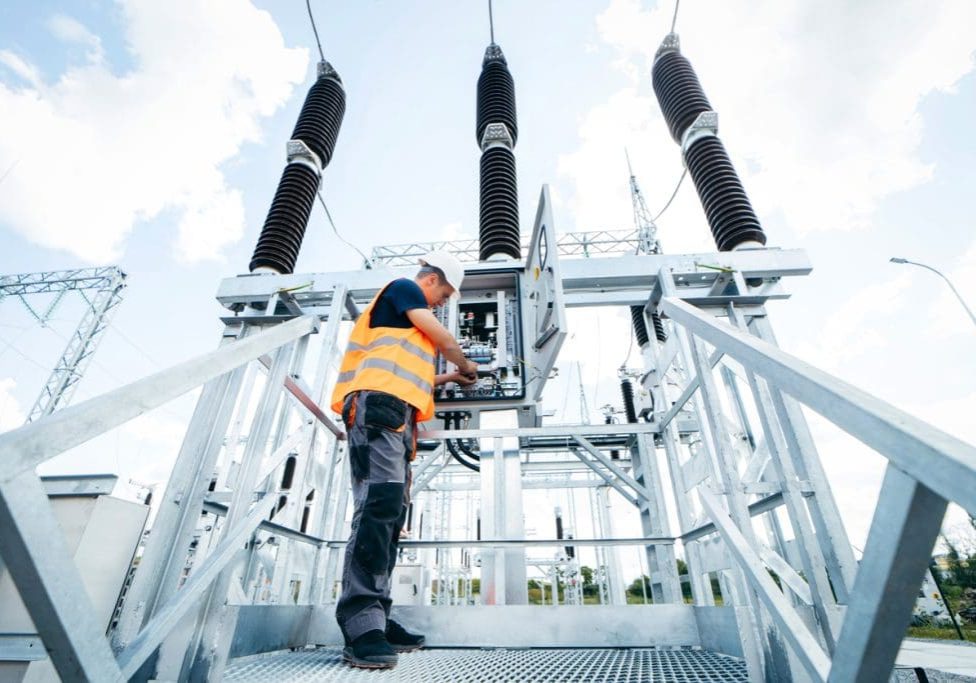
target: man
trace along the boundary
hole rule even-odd
[[[449,253],[436,251],[425,255],[415,279],[396,279],[381,290],[355,323],[332,398],[332,410],[340,412],[347,431],[354,505],[350,539],[346,548],[340,597],[335,614],[346,641],[343,658],[353,666],[364,668],[391,668],[397,663],[397,654],[423,646],[424,637],[409,633],[390,619],[390,579],[396,560],[398,538],[406,518],[410,479],[410,461],[415,457],[417,424],[434,416],[433,385],[453,381],[466,386],[476,380],[477,365],[465,358],[456,340],[430,310],[457,296],[465,272],[456,258]],[[459,371],[435,376],[435,351],[457,366]]]

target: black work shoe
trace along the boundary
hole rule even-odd
[[[344,648],[343,653],[344,660],[354,667],[373,669],[379,669],[392,668],[397,664],[398,658],[396,651],[392,648],[383,631],[376,629],[367,632],[354,639],[350,645]]]
[[[413,651],[422,648],[425,643],[425,637],[421,635],[409,633],[398,623],[392,620],[388,620],[386,628],[386,639],[395,651],[400,653]]]

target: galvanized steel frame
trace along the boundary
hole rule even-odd
[[[772,480],[782,492],[796,537],[819,632],[812,634],[763,569],[783,568],[779,557],[750,537],[752,524],[736,518],[734,496],[729,495],[736,481],[706,481],[697,486],[698,497],[749,581],[750,590],[762,603],[812,680],[850,681],[875,680],[891,671],[948,499],[974,513],[976,506],[976,448],[774,347],[764,311],[749,320],[732,304],[703,311],[672,295],[665,285],[654,304],[694,340],[700,384],[708,392],[702,341],[738,362],[745,369],[775,470]],[[802,403],[871,447],[890,461],[860,570],[856,570],[847,538],[797,403]],[[845,643],[830,658],[834,642]],[[732,327],[715,319],[729,316]]]
[[[191,446],[183,460],[186,471],[199,473],[207,448],[198,448],[217,440],[214,431],[222,405],[232,404],[227,390],[239,379],[243,365],[292,341],[305,338],[319,328],[315,317],[304,316],[245,337],[240,326],[225,331],[225,343],[220,349],[0,435],[3,466],[0,470],[0,553],[59,675],[66,680],[125,681],[135,672],[180,614],[193,607],[196,595],[217,577],[264,516],[271,499],[258,505],[235,526],[210,561],[199,566],[196,577],[174,596],[153,592],[153,606],[146,608],[150,593],[135,586],[136,596],[122,613],[132,635],[132,642],[116,641],[122,656],[117,659],[104,635],[105,626],[96,623],[76,568],[63,558],[70,557],[35,468],[50,458],[168,402],[202,384],[206,384],[185,446]],[[175,471],[169,497],[177,511],[193,508],[188,517],[199,517],[202,504],[193,505],[193,488],[180,488],[180,473]],[[152,554],[143,558],[142,586],[165,573],[166,562],[151,562]],[[162,561],[177,550],[164,532],[165,522],[154,535],[158,545],[170,546],[156,556]],[[238,507],[238,516],[252,503],[249,495]],[[179,516],[169,525],[178,532]]]
[[[775,629],[812,680],[865,680],[891,668],[947,499],[976,514],[976,449],[777,349],[762,304],[785,294],[777,287],[748,288],[742,267],[774,277],[803,274],[804,255],[790,252],[640,258],[639,274],[623,256],[611,267],[593,260],[563,262],[563,281],[577,305],[614,305],[634,300],[672,320],[673,334],[667,344],[644,347],[645,382],[658,407],[649,424],[427,431],[421,439],[493,437],[495,457],[505,459],[502,437],[566,437],[566,448],[599,477],[594,483],[615,488],[640,509],[645,538],[576,540],[573,544],[644,545],[656,571],[654,600],[680,602],[680,582],[672,572],[675,542],[684,544],[695,606],[713,604],[703,540],[719,538],[735,562],[719,570],[727,601],[735,605],[744,654],[753,680],[774,675],[769,629]],[[281,291],[292,276],[253,277],[221,288],[227,304],[239,308],[264,298],[263,312],[243,310],[231,320],[216,351],[0,436],[0,549],[61,677],[116,681],[150,672],[139,669],[168,638],[192,647],[176,659],[158,662],[179,677],[220,677],[230,651],[236,612],[226,609],[235,584],[246,584],[255,563],[255,534],[278,534],[288,543],[308,544],[311,555],[282,554],[275,587],[281,593],[292,565],[309,556],[310,604],[329,604],[344,544],[348,467],[340,430],[321,409],[334,364],[339,323],[355,312],[360,298],[388,274],[373,273],[336,284],[331,276],[317,276],[301,297]],[[63,563],[60,534],[33,468],[54,456],[200,385],[204,386],[111,646],[89,615],[76,569]],[[817,411],[888,458],[889,467],[862,567],[858,570],[799,404]],[[253,381],[246,364],[266,356],[267,380],[237,476],[221,472],[217,480],[233,487],[216,542],[180,586],[186,550],[201,511],[221,507],[206,491],[221,453],[229,460],[236,444],[222,444],[229,427],[236,441],[247,406],[237,398]],[[784,504],[797,541],[801,566],[791,566],[783,552],[782,532],[773,524],[765,541],[754,531],[752,518]],[[472,542],[405,542],[404,547],[493,547],[499,556],[544,542],[505,535]],[[309,334],[318,330],[318,318],[327,319],[313,390],[298,376]],[[614,462],[587,437],[608,434],[631,434],[631,461]],[[313,489],[323,492],[308,534],[298,533],[295,500]],[[750,426],[727,357],[742,366],[760,425]],[[281,492],[272,475],[291,454],[301,460],[294,492]],[[447,462],[443,454],[429,456],[417,478],[416,491],[431,487]],[[669,533],[663,500],[663,476],[670,477],[680,528]],[[689,432],[677,429],[681,411],[693,412],[701,429],[701,441],[689,452]],[[729,439],[729,424],[749,434],[749,465],[739,474],[743,446]],[[290,501],[279,523],[265,520],[280,494]],[[668,473],[656,472],[654,439],[665,451]],[[674,397],[663,378],[674,372],[685,383]],[[724,407],[716,371],[733,400],[732,416]],[[192,619],[191,640],[173,630],[182,619]],[[817,630],[810,631],[800,612],[811,606]],[[290,414],[303,414],[298,432],[289,432]],[[781,576],[786,594],[769,579],[767,567]],[[715,262],[732,273],[722,280],[713,275]],[[661,268],[647,277],[648,258]],[[326,292],[313,283],[330,282]]]

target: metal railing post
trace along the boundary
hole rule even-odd
[[[262,458],[266,450],[277,406],[283,397],[283,384],[297,342],[289,342],[277,350],[256,410],[255,418],[243,456],[242,464],[224,522],[225,529],[233,529],[238,522],[246,516],[253,497]],[[235,577],[235,567],[232,563],[223,571],[201,603],[204,607],[188,652],[193,652],[188,669],[182,673],[192,680],[219,679],[225,665],[234,628],[226,603],[231,582]]]
[[[902,640],[909,624],[918,588],[921,583],[947,507],[947,501],[889,463],[852,596],[842,628],[839,641],[844,645],[835,653],[829,681],[866,683],[875,681],[892,670]]]
[[[745,371],[766,439],[797,543],[799,553],[817,617],[829,653],[834,651],[836,638],[827,605],[836,605],[825,569],[825,561],[809,520],[808,512],[800,486],[801,482],[794,467],[794,462],[800,454],[790,451],[775,415],[769,388],[746,366]],[[729,311],[730,321],[745,332],[746,322],[741,313],[731,305]]]
[[[798,476],[808,481],[816,492],[815,499],[808,502],[818,541],[821,545],[831,581],[839,603],[847,604],[858,567],[849,539],[807,423],[798,403],[775,388],[769,387],[786,437],[790,441],[795,442],[799,456],[796,461]],[[749,326],[757,337],[776,346],[776,340],[767,316],[753,316]]]
[[[757,543],[752,527],[751,517],[738,478],[734,450],[726,435],[722,432],[720,420],[721,408],[712,371],[712,367],[700,341],[680,324],[675,324],[674,329],[686,366],[693,366],[698,380],[700,397],[698,415],[705,424],[700,427],[704,436],[711,435],[711,446],[705,439],[706,452],[715,467],[712,477],[717,485],[721,485],[731,518],[753,548]],[[762,635],[765,631],[762,614],[756,594],[747,583],[741,567],[733,571],[740,595],[745,596],[745,606],[749,607],[747,624],[740,624],[740,630],[749,629],[756,643],[762,642]],[[751,639],[742,638],[745,658],[752,678],[760,680],[765,677],[766,661],[761,652],[747,646]],[[676,295],[676,287],[670,273],[662,269],[658,278],[664,297]]]
[[[115,651],[123,650],[155,613],[156,609],[178,590],[187,557],[188,549],[199,521],[204,495],[207,490],[245,371],[243,366],[206,384],[202,390],[162,498],[159,510],[147,538],[146,546],[125,600],[119,622],[113,637]],[[222,343],[229,343],[236,339],[225,332]]]

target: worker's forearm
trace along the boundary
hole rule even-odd
[[[460,346],[452,338],[452,343],[441,347],[440,351],[444,358],[457,366],[463,365],[466,359]]]
[[[457,381],[457,372],[448,373],[436,374],[434,382],[435,386],[439,386],[448,382]]]

